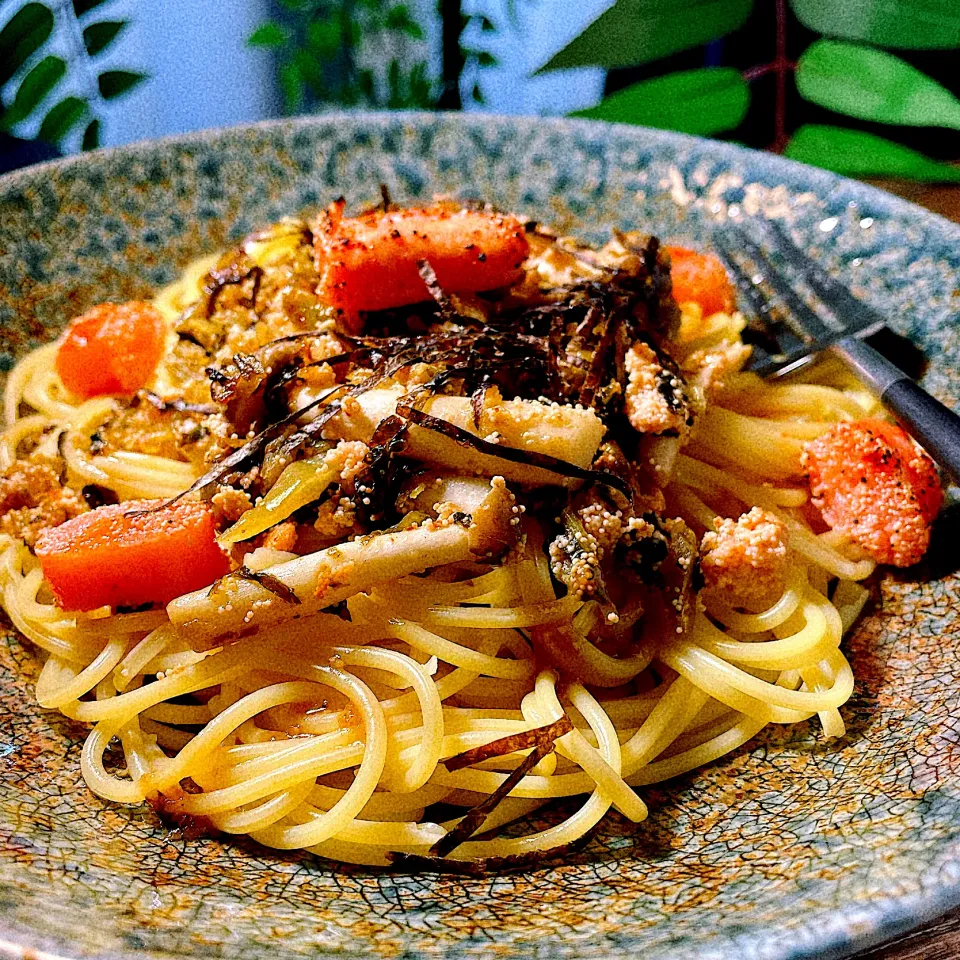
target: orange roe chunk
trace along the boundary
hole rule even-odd
[[[95,306],[70,322],[60,339],[55,362],[57,372],[66,389],[74,396],[83,399],[106,395],[128,396],[147,385],[152,378],[163,354],[165,337],[164,321],[158,310],[150,304],[138,300],[124,303],[105,303]]]
[[[349,329],[359,329],[358,312],[393,308],[428,300],[431,296],[417,265],[425,259],[435,271],[440,288],[450,293],[470,293],[508,286],[521,278],[521,267],[530,249],[522,223],[512,216],[440,207],[370,212],[355,218],[342,218],[342,204],[334,204],[315,233],[315,250],[321,278],[317,294],[333,307]]]
[[[880,563],[903,567],[912,565],[921,559],[929,545],[931,524],[942,503],[942,488],[935,464],[900,427],[882,420],[865,419],[851,423],[841,423],[805,446],[801,461],[808,475],[813,502],[829,526],[847,536]]]
[[[735,307],[735,291],[724,266],[716,255],[703,253],[681,246],[666,246],[671,259],[672,296],[678,304],[689,302],[697,303],[702,309],[705,317],[720,312],[731,313]]]
[[[208,585],[231,570],[229,559],[216,542],[217,527],[212,508],[205,502],[184,501],[156,510],[164,500],[139,500],[103,506],[43,532],[35,546],[41,569],[60,607],[67,610],[89,610],[108,605],[112,607],[163,604],[183,594]]]

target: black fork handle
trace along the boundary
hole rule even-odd
[[[848,337],[836,342],[831,349],[868,385],[879,395],[880,399],[894,414],[900,423],[941,466],[954,484],[960,485],[960,416],[931,395],[868,344],[856,338]]]

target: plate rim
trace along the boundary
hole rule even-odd
[[[208,142],[234,133],[309,128],[335,122],[344,122],[349,125],[405,122],[414,127],[425,124],[448,124],[495,128],[501,124],[513,125],[524,124],[590,132],[613,131],[666,144],[696,146],[702,151],[708,149],[721,158],[749,157],[757,162],[777,167],[811,181],[819,197],[840,186],[859,193],[890,215],[905,213],[960,241],[960,225],[911,201],[866,182],[763,150],[715,139],[647,126],[563,116],[534,116],[518,114],[442,111],[336,110],[213,127],[133,141],[126,144],[101,148],[35,164],[0,175],[0,200],[7,189],[25,185],[32,179],[85,166],[93,160],[121,159],[146,154],[159,147],[172,148]]]

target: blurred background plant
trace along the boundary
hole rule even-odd
[[[60,0],[56,2],[38,2],[31,0],[18,8],[0,30],[0,131],[11,134],[29,131],[36,140],[57,147],[77,128],[82,128],[80,144],[84,150],[100,145],[104,105],[131,90],[145,79],[145,74],[123,69],[107,69],[101,66],[103,57],[128,25],[128,21],[101,17],[97,9],[105,0]]]
[[[440,25],[440,70],[431,70],[426,30],[407,3],[387,0],[278,0],[275,15],[259,25],[249,38],[250,45],[274,50],[278,59],[278,77],[287,114],[331,106],[395,109],[461,109],[461,88],[467,84],[473,103],[485,103],[479,78],[481,71],[497,65],[497,58],[475,40],[498,29],[490,15],[483,12],[466,13],[460,0],[438,0],[435,13]],[[515,7],[506,7],[515,24]]]
[[[404,3],[384,3],[379,0],[279,0],[276,14],[259,25],[249,38],[250,45],[274,50],[278,63],[278,76],[285,112],[293,114],[329,105],[394,109],[435,107],[438,96],[437,83],[430,77],[423,47],[424,31]]]
[[[606,97],[596,106],[575,112],[577,116],[662,127],[701,135],[724,136],[774,150],[801,161],[858,177],[890,176],[922,180],[960,182],[960,166],[949,162],[960,158],[960,138],[943,131],[960,131],[960,100],[938,78],[958,87],[957,51],[960,47],[960,2],[956,0],[788,0],[701,0],[618,0],[540,68],[542,72],[592,65],[607,68]]]

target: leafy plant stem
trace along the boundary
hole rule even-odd
[[[772,61],[749,68],[742,72],[743,79],[749,83],[771,74],[775,77],[775,96],[774,139],[770,149],[777,153],[783,153],[790,138],[787,129],[787,78],[797,70],[797,63],[787,57],[787,0],[776,0],[776,27],[775,56]]]
[[[776,87],[775,116],[775,135],[773,150],[777,153],[782,153],[786,147],[788,140],[786,113],[787,91],[787,75],[792,69],[787,56],[787,0],[776,0],[776,50],[775,65]]]
[[[743,79],[749,83],[761,78],[777,70],[777,63],[774,61],[756,66],[747,69],[742,72]],[[788,61],[788,70],[794,71],[797,65],[795,61]]]

